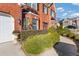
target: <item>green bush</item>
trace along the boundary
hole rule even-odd
[[[37,54],[43,51],[44,47],[43,48],[44,44],[43,45],[44,41],[45,40],[40,39],[38,39],[42,37],[36,35],[34,36],[32,38],[32,36],[27,39],[22,45],[23,48],[25,53],[36,54]]]
[[[66,28],[59,27],[58,29],[57,27],[57,31],[60,35],[64,36],[68,36],[70,32],[70,30]]]
[[[51,40],[53,43],[54,44],[59,41],[60,36],[59,33],[57,33],[56,29],[52,27],[51,27],[47,30],[49,31],[47,32],[52,34],[48,37],[51,37],[53,39]]]
[[[72,33],[69,33],[68,37],[69,35],[69,37],[74,39],[75,35],[75,34],[71,32]]]
[[[76,34],[75,36],[75,40],[79,40],[79,34]]]
[[[22,41],[26,39],[30,36],[39,35],[40,34],[44,34],[48,32],[46,31],[39,31],[35,30],[37,31],[31,30],[24,30],[26,31],[21,31],[21,34],[20,32],[21,39]]]
[[[63,36],[68,36],[70,34],[70,30],[66,28],[63,28]]]
[[[44,34],[34,35],[35,36],[30,36],[22,43],[22,47],[25,53],[34,54],[38,54],[45,50],[47,48],[51,47],[58,42],[59,42],[59,34],[55,31],[52,30],[54,29],[50,29],[49,28],[48,33]]]
[[[63,31],[62,33],[63,29],[63,27],[61,26],[56,29],[59,34],[62,35],[63,35]]]
[[[48,32],[52,32],[50,33],[55,32],[56,32],[56,29],[52,27],[51,26],[48,30]]]

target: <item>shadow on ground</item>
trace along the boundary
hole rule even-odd
[[[75,43],[78,49],[78,57],[79,55],[79,41],[74,40]]]
[[[59,56],[77,56],[77,49],[76,45],[69,44],[67,43],[60,42],[58,43],[54,46],[54,47]]]

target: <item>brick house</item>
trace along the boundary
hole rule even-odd
[[[17,30],[21,30],[21,25],[19,24],[19,20],[21,20],[21,10],[20,6],[16,3],[0,3],[0,12],[11,15],[14,19],[14,26],[15,28],[13,29]]]
[[[6,13],[11,15],[14,19],[14,28],[17,32],[17,30],[21,31],[23,29],[29,29],[27,27],[29,26],[27,26],[28,24],[31,29],[40,30],[46,29],[50,27],[55,19],[54,20],[55,14],[55,6],[53,3],[50,8],[46,7],[44,3],[26,3],[25,5],[21,6],[20,6],[16,3],[0,3],[0,12]],[[22,24],[19,23],[22,22]]]
[[[25,29],[29,29],[30,26],[30,29],[38,30],[42,30],[47,29],[50,27],[51,27],[55,20],[55,13],[56,15],[55,11],[56,13],[55,9],[55,5],[54,4],[50,5],[52,6],[48,8],[46,5],[46,3],[27,3],[23,5],[22,8],[23,8],[22,11],[22,22],[23,20],[22,25],[22,29],[27,30]],[[27,24],[26,25],[26,23],[27,23]]]
[[[21,17],[21,10],[20,6],[16,3],[0,3],[0,43],[1,43],[14,40],[14,37],[12,33],[14,30],[17,31],[21,31],[21,23],[20,25]]]
[[[39,30],[45,30],[52,26],[52,25],[55,26],[55,13],[56,15],[55,10],[55,5],[52,3],[50,6],[50,8],[47,3],[28,3],[20,4],[20,5],[17,3],[0,3],[0,43],[12,40],[14,40],[14,38],[12,32],[15,31],[30,30],[28,29]]]

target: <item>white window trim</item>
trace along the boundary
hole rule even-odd
[[[53,17],[54,17],[54,13],[51,9],[50,11],[50,15]]]
[[[37,21],[37,31],[38,29],[38,19]]]
[[[38,15],[31,12],[27,12],[36,16],[38,16]]]
[[[44,5],[43,7],[45,15],[46,14],[48,13],[48,8]],[[46,7],[46,11],[45,9]]]
[[[38,19],[36,25],[32,25],[35,26],[37,27],[36,31],[37,29],[38,31]]]
[[[31,7],[36,10],[37,10],[37,3],[31,3]],[[36,8],[34,8],[32,4],[36,4]]]

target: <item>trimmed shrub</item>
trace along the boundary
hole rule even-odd
[[[43,51],[44,47],[45,49],[43,42],[44,44],[44,40],[42,40],[40,36],[35,35],[35,36],[32,37],[32,36],[28,38],[27,39],[22,45],[23,48],[25,53],[36,54],[37,54]],[[39,38],[40,38],[40,39],[39,40]]]
[[[40,34],[44,34],[48,32],[46,31],[39,31],[35,30],[37,31],[31,30],[25,30],[24,32],[23,30],[20,34],[21,38],[22,41],[26,39],[30,36],[39,35]]]
[[[48,36],[52,38],[51,42],[52,40],[54,45],[56,43],[59,41],[60,37],[59,33],[57,33],[56,29],[52,27],[51,27],[48,29],[48,33],[52,33],[50,34],[52,35]]]
[[[75,36],[75,40],[79,40],[79,34],[76,34]]]
[[[47,48],[51,47],[58,42],[59,42],[59,35],[55,30],[54,32],[53,28],[51,28],[47,31],[49,32],[45,34],[33,35],[35,36],[30,36],[22,43],[22,47],[25,53],[34,54],[38,54],[45,50]]]
[[[71,33],[69,29],[60,27],[56,29],[58,30],[57,31],[60,35],[64,36],[68,36],[69,34],[70,33]]]

